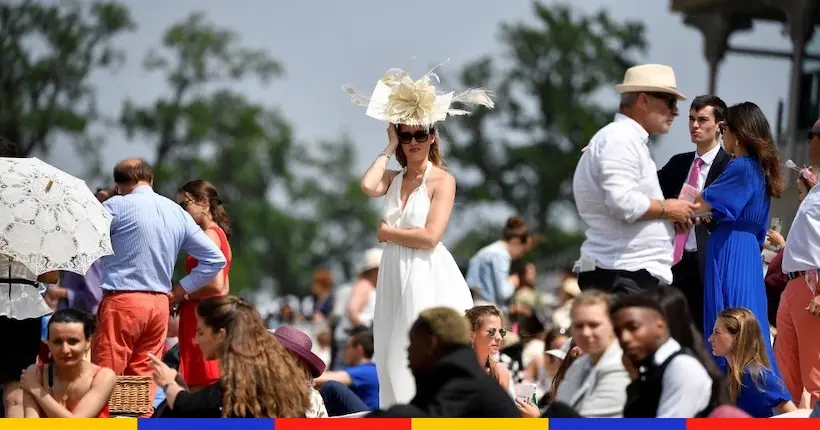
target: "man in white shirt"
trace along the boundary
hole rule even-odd
[[[820,267],[820,187],[814,186],[802,202],[794,219],[788,235],[782,261],[782,271],[791,279],[782,294],[777,314],[778,335],[774,347],[777,364],[785,383],[793,399],[800,399],[804,388],[811,396],[811,408],[815,405],[820,395],[820,343],[817,338],[820,331],[820,297],[817,293],[817,277],[816,272]]]
[[[696,145],[696,151],[688,152],[675,155],[658,172],[659,182],[665,198],[678,198],[684,184],[689,184],[701,192],[719,177],[731,159],[731,155],[722,149],[720,143],[721,129],[725,120],[727,107],[724,101],[714,95],[701,95],[694,99],[689,110],[689,129],[691,141]],[[703,326],[703,301],[704,291],[703,282],[705,271],[705,254],[712,223],[700,223],[687,230],[684,225],[676,224],[677,232],[674,241],[673,272],[673,284],[683,292],[687,299],[693,320],[701,331]]]
[[[624,82],[615,87],[621,96],[620,111],[612,122],[597,132],[590,141],[579,161],[573,179],[573,193],[580,217],[587,224],[586,239],[581,248],[581,257],[574,266],[581,290],[596,289],[616,293],[633,293],[654,285],[672,283],[672,274],[674,222],[688,224],[693,215],[694,203],[676,199],[664,199],[657,175],[657,168],[647,147],[649,136],[666,134],[678,112],[676,102],[685,98],[676,88],[674,72],[669,66],[652,64],[632,67],[626,71]],[[635,282],[621,282],[624,278]]]

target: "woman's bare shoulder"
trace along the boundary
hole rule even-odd
[[[433,169],[430,174],[430,180],[434,181],[437,185],[455,186],[455,179],[451,172],[446,169],[439,166],[432,166]]]

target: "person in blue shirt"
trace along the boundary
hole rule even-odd
[[[726,371],[730,394],[737,407],[756,418],[766,418],[776,415],[794,411],[797,409],[781,378],[777,376],[771,367],[759,323],[752,312],[745,308],[729,308],[722,311],[715,322],[709,341],[716,356],[725,358],[727,366]]]
[[[330,381],[335,381],[348,387],[369,409],[374,410],[379,408],[379,384],[375,365],[372,360],[373,352],[373,333],[369,331],[356,331],[349,337],[344,350],[345,367],[339,371],[327,371],[313,381],[318,388]]]

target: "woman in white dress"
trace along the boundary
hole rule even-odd
[[[415,394],[415,383],[407,362],[408,331],[421,311],[435,306],[449,306],[462,313],[473,306],[472,296],[457,263],[441,242],[453,208],[456,188],[455,178],[444,168],[435,123],[450,115],[468,112],[450,108],[451,103],[464,103],[492,107],[493,103],[483,90],[470,90],[460,94],[437,94],[430,81],[436,77],[431,71],[416,82],[400,69],[392,69],[382,77],[368,102],[368,115],[388,121],[388,144],[363,176],[361,188],[370,197],[386,196],[383,217],[378,230],[378,241],[386,243],[378,274],[374,320],[374,356],[380,384],[380,408],[384,409],[398,403],[409,403]],[[403,169],[399,171],[386,169],[393,154]],[[356,103],[365,99],[349,89]]]

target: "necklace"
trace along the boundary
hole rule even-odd
[[[83,371],[77,377],[66,385],[60,398],[60,402],[62,405],[67,407],[70,393],[73,386],[75,382],[83,378]],[[54,394],[54,389],[52,389],[52,394]],[[56,383],[55,386],[56,388]]]

